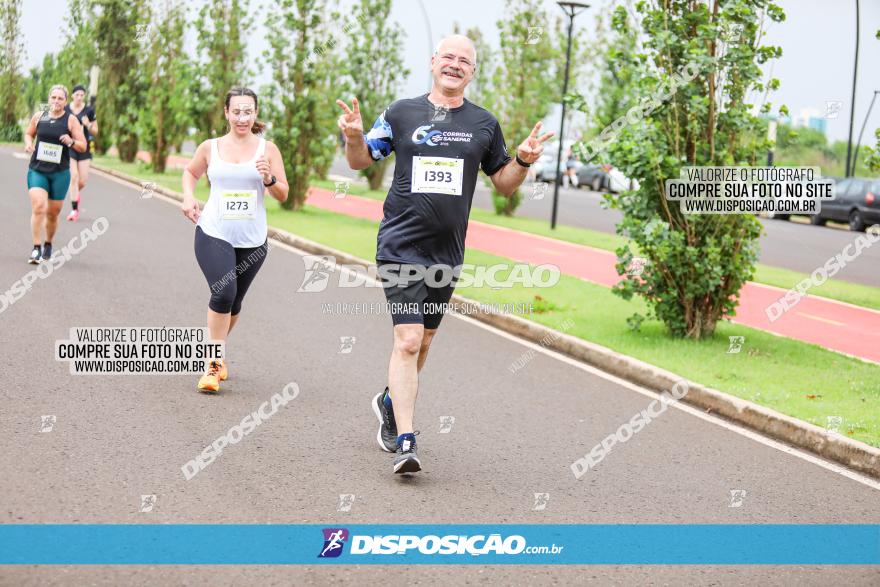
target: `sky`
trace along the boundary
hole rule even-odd
[[[825,116],[829,103],[841,103],[839,111],[833,106],[826,120],[828,137],[832,140],[845,140],[849,127],[855,36],[855,0],[780,0],[787,19],[782,23],[770,23],[765,43],[780,45],[784,55],[772,64],[772,75],[780,80],[781,89],[770,96],[774,105],[785,103],[794,116],[804,109],[816,109],[820,117]],[[401,96],[413,96],[427,91],[429,82],[428,65],[433,47],[443,36],[452,32],[454,23],[459,22],[462,28],[480,27],[491,45],[498,48],[498,35],[495,23],[503,16],[505,0],[393,0],[392,17],[406,31],[402,49],[410,73],[401,90]],[[857,137],[875,90],[880,90],[880,42],[874,35],[880,27],[880,1],[860,0],[861,34],[853,142]],[[28,68],[39,64],[45,53],[59,49],[67,5],[66,0],[24,0],[22,21]],[[575,20],[575,34],[591,38],[595,16],[613,0],[599,0]],[[877,99],[869,119],[862,144],[873,144],[873,131],[880,126],[880,99]],[[252,62],[268,47],[263,30],[250,35],[249,50]],[[563,13],[553,0],[545,0],[546,11],[552,15]],[[272,72],[262,70],[255,86],[267,82]],[[351,6],[353,0],[341,0],[341,7]],[[199,0],[193,0],[190,5],[199,5]]]

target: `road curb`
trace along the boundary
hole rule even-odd
[[[864,474],[880,479],[880,449],[824,429],[751,402],[693,382],[688,381],[689,391],[681,401],[796,447],[800,448]],[[685,378],[668,371],[604,347],[513,315],[498,314],[486,310],[483,304],[456,294],[452,300],[466,307],[467,315],[501,330],[595,367],[613,375],[658,392],[670,390],[675,383]],[[340,263],[366,266],[372,264],[366,260],[270,226],[268,231],[271,238],[315,255],[331,255]],[[93,164],[91,168],[142,187],[145,181],[124,173]],[[182,194],[156,185],[153,190],[177,201],[182,201]]]

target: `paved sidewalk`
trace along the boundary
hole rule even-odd
[[[807,342],[875,362],[880,362],[880,312],[816,296],[806,296],[792,309],[771,324],[764,309],[784,295],[785,289],[749,282],[743,287],[736,317],[733,322]],[[551,263],[558,266],[562,273],[610,287],[620,280],[615,269],[616,258],[615,253],[470,220],[465,246],[492,254],[533,264]],[[306,203],[323,209],[356,217],[377,221],[383,217],[381,201],[350,195],[337,199],[331,191],[311,187]]]

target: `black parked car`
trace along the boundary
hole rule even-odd
[[[600,191],[604,190],[609,191],[611,186],[610,177],[604,167],[600,165],[586,164],[577,169],[578,182],[580,186],[588,187],[594,191]]]
[[[846,178],[837,180],[835,190],[835,200],[822,201],[820,214],[810,216],[811,224],[818,225],[824,225],[827,220],[847,222],[852,231],[865,231],[867,227],[876,224],[880,224],[880,180],[863,178]]]

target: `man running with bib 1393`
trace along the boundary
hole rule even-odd
[[[377,441],[383,450],[396,453],[393,468],[394,473],[409,473],[421,470],[413,427],[413,417],[418,388],[418,375],[425,362],[432,341],[454,289],[454,281],[447,277],[463,262],[466,228],[479,169],[483,170],[498,191],[509,196],[523,183],[529,166],[541,157],[544,142],[554,134],[550,132],[539,137],[540,121],[518,147],[515,159],[508,155],[500,124],[491,113],[463,98],[465,89],[473,77],[477,58],[474,45],[467,37],[455,35],[442,39],[431,59],[433,85],[429,94],[394,102],[382,113],[365,136],[356,97],[351,108],[339,99],[337,103],[344,111],[337,122],[346,139],[345,155],[351,169],[362,169],[394,152],[396,157],[393,181],[384,204],[384,216],[378,232],[376,259],[394,324],[394,339],[388,374],[388,387],[373,398],[373,409],[380,422]]]

